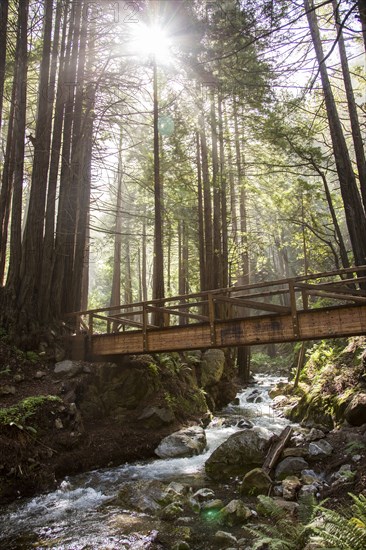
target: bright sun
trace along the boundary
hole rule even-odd
[[[133,42],[133,50],[140,56],[145,57],[154,56],[158,62],[163,63],[169,62],[171,55],[171,42],[169,38],[161,27],[155,25],[153,26],[148,26],[144,24],[139,24],[134,31]]]

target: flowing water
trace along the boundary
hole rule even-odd
[[[234,403],[225,408],[211,423],[206,429],[207,449],[204,454],[189,458],[173,459],[160,459],[121,465],[113,468],[93,471],[64,480],[55,492],[37,496],[31,499],[17,501],[0,510],[0,548],[5,550],[20,549],[88,550],[97,549],[112,550],[167,549],[171,548],[157,542],[159,529],[164,529],[163,523],[147,514],[137,513],[124,510],[114,504],[113,500],[122,484],[127,481],[153,479],[164,481],[180,481],[198,488],[211,485],[205,477],[204,463],[213,451],[232,434],[244,427],[246,422],[265,427],[279,433],[288,422],[277,416],[272,409],[267,390],[281,379],[272,377],[258,375],[255,384],[239,393]]]

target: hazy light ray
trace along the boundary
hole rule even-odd
[[[158,25],[148,25],[141,23],[136,26],[133,34],[131,48],[136,54],[142,57],[148,57],[153,56],[157,62],[165,64],[170,62],[172,60],[171,47],[171,40],[162,27]]]

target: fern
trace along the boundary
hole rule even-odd
[[[266,544],[269,550],[302,550],[305,546],[310,537],[311,531],[308,524],[314,519],[318,508],[312,495],[300,499],[299,503],[298,514],[299,521],[295,521],[288,517],[288,512],[279,506],[274,500],[269,497],[263,496],[258,496],[259,504],[258,511],[270,519],[272,523],[268,525],[261,524],[258,530],[251,530],[251,534],[257,539],[254,543],[253,550],[261,549],[262,545]]]
[[[335,550],[365,550],[366,546],[366,497],[362,494],[358,496],[351,494],[349,496],[353,499],[354,503],[351,510],[353,515],[349,514],[344,515],[338,512],[323,507],[319,507],[321,514],[321,522],[314,522],[310,526],[318,541],[326,543],[328,548]]]

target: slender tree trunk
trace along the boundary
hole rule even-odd
[[[320,72],[327,114],[335,159],[340,186],[345,212],[346,220],[351,242],[356,265],[362,265],[366,263],[366,219],[353,170],[351,161],[330,83],[326,66],[324,62],[324,55],[315,11],[311,11],[314,6],[312,1],[308,0],[304,0],[304,5],[308,20],[310,30]]]
[[[147,231],[146,224],[146,212],[144,212],[144,215],[142,231],[142,261],[141,276],[142,298],[143,301],[147,301],[148,297],[147,288],[147,248],[146,229]]]
[[[53,101],[49,103],[49,78],[51,54],[51,42],[53,7],[53,0],[46,0],[45,7],[43,38],[43,46],[38,93],[37,119],[36,126],[32,177],[29,204],[23,239],[21,268],[20,272],[22,281],[19,299],[20,308],[27,309],[31,315],[36,315],[37,306],[41,304],[41,297],[39,293],[39,282],[41,278],[43,236],[44,236],[44,218],[47,187],[47,181],[51,136]]]
[[[209,177],[208,156],[206,136],[204,117],[201,114],[199,123],[200,129],[201,158],[202,166],[203,200],[204,198],[204,217],[205,239],[205,265],[206,273],[204,290],[210,290],[214,288],[213,269],[213,238],[212,215],[212,203]]]
[[[66,311],[75,311],[79,309],[84,247],[85,228],[80,221],[81,216],[86,221],[85,208],[88,208],[89,199],[84,199],[84,194],[89,198],[87,164],[89,160],[85,158],[86,148],[86,140],[93,138],[85,135],[85,128],[90,120],[88,111],[83,116],[83,102],[85,89],[85,70],[88,20],[90,16],[88,12],[88,2],[83,2],[80,30],[80,39],[77,60],[76,89],[74,106],[71,148],[71,178],[68,190],[68,225],[66,239],[65,272],[64,283],[64,302],[66,306]],[[93,93],[91,86],[88,92]],[[76,249],[78,240],[78,252]],[[94,107],[91,105],[90,110]]]
[[[246,198],[246,194],[242,164],[242,155],[240,145],[240,141],[237,104],[234,98],[234,120],[235,142],[236,161],[237,173],[240,191],[240,222],[241,244],[241,263],[239,272],[241,273],[240,278],[240,284],[249,284],[249,259],[247,241],[247,221]],[[250,376],[250,346],[238,346],[237,356],[238,372],[240,380],[244,383],[248,383]]]
[[[55,87],[58,57],[60,52],[57,88],[55,104],[50,160],[46,209],[42,261],[42,267],[40,289],[40,293],[42,297],[41,314],[42,318],[46,319],[50,312],[52,277],[52,268],[54,260],[55,242],[55,222],[57,187],[61,150],[63,122],[66,96],[65,91],[65,66],[67,26],[69,4],[66,2],[62,13],[62,3],[58,1],[56,12],[55,27],[50,76],[50,92],[52,101]],[[61,21],[61,16],[63,16],[61,43],[59,48],[59,37]]]
[[[199,259],[200,281],[200,288],[202,291],[205,287],[206,270],[205,257],[205,241],[204,222],[203,201],[202,178],[202,174],[200,154],[200,140],[199,133],[197,130],[196,135],[196,155],[197,175],[197,179],[198,211],[198,239]]]
[[[355,153],[362,199],[365,212],[366,210],[366,160],[362,135],[360,127],[356,103],[354,95],[351,77],[348,64],[347,53],[342,28],[339,22],[338,7],[337,0],[333,0],[333,7],[338,35],[338,44],[344,83],[350,120],[353,141]]]
[[[159,134],[158,129],[158,118],[159,114],[158,101],[158,85],[157,64],[154,56],[153,65],[153,94],[154,142],[154,188],[155,210],[154,254],[153,273],[153,299],[160,299],[164,298],[164,267],[163,244],[162,210],[163,210],[162,197],[162,192],[160,178]],[[154,314],[154,324],[159,326],[163,324],[163,317],[159,314]]]
[[[17,83],[18,73],[17,67],[15,65],[12,89],[11,105],[8,126],[4,165],[2,177],[2,182],[0,194],[0,286],[4,281],[7,246],[8,236],[8,226],[10,214],[10,210],[13,188],[14,162],[14,153],[15,149],[14,136],[15,108],[16,100],[16,96],[18,89],[18,81]]]
[[[68,84],[67,95],[65,105],[62,144],[62,155],[57,222],[55,246],[55,257],[53,267],[53,296],[54,316],[59,319],[62,313],[66,313],[69,301],[68,294],[72,289],[66,287],[65,281],[71,279],[66,271],[72,269],[73,258],[67,257],[67,253],[71,253],[69,245],[71,237],[69,228],[73,223],[74,205],[69,205],[70,195],[70,189],[72,178],[71,166],[72,132],[75,92],[74,86],[76,81],[77,61],[79,44],[82,2],[71,3],[70,23],[66,47],[65,74],[64,82]]]
[[[111,306],[116,306],[121,304],[121,283],[122,243],[122,184],[123,176],[122,153],[122,128],[120,128],[119,153],[118,169],[117,178],[118,178],[117,185],[116,210],[115,225],[114,247],[113,264],[113,270],[112,285],[110,303]]]
[[[358,0],[358,6],[362,29],[363,38],[365,50],[366,52],[366,0]]]
[[[228,287],[228,234],[227,211],[227,189],[226,180],[225,157],[224,142],[223,121],[222,98],[219,96],[218,107],[219,133],[220,168],[220,178],[221,200],[221,213],[222,235],[222,278],[221,283],[223,288]]]
[[[80,310],[84,311],[88,309],[89,285],[89,270],[90,248],[90,209],[87,216],[86,231],[85,247],[84,252],[84,260],[82,280],[81,297],[81,305]]]
[[[6,59],[7,45],[7,39],[8,17],[8,0],[1,0],[0,5],[0,136],[1,134],[2,120],[3,102],[3,98],[5,78]]]
[[[217,130],[216,110],[215,105],[216,99],[214,91],[211,96],[211,125],[212,147],[212,176],[213,198],[213,203],[214,207],[213,212],[213,288],[222,288],[222,258],[221,235],[221,197],[219,175],[218,135]]]
[[[343,267],[346,268],[350,267],[350,265],[346,248],[341,230],[338,221],[332,198],[326,177],[323,171],[318,167],[316,163],[312,160],[311,162],[313,167],[320,176],[323,182],[324,189],[326,198],[333,223],[334,227],[340,254],[341,259]]]
[[[17,299],[20,278],[20,265],[22,256],[21,237],[22,215],[23,180],[24,168],[25,133],[26,123],[26,87],[18,84],[15,99],[14,124],[14,176],[11,229],[9,269],[8,271],[7,286],[14,293]],[[28,16],[29,0],[23,0],[19,6],[17,32],[17,75],[16,82],[23,83],[27,82],[27,65],[28,61],[27,44]]]

